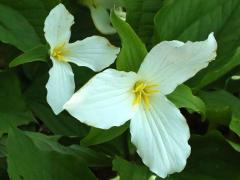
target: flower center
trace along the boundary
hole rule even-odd
[[[157,90],[158,84],[150,84],[144,81],[137,81],[134,86],[133,89],[134,95],[135,93],[135,98],[133,104],[136,105],[140,104],[143,101],[146,108],[147,109],[148,109],[150,104],[149,101],[150,96],[154,94],[155,93],[159,92],[158,88]]]
[[[60,46],[55,47],[52,52],[51,55],[54,59],[61,61],[66,61],[64,59],[64,55],[66,55],[66,51],[67,52],[65,48],[64,49],[64,45],[60,45]]]

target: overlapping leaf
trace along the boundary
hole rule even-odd
[[[142,40],[148,47],[151,43],[154,31],[153,24],[153,19],[158,10],[160,9],[164,1],[160,0],[134,0],[124,0],[124,5],[127,11],[127,21],[135,31]]]
[[[206,0],[184,0],[180,1],[176,0],[166,1],[164,6],[155,17],[154,22],[155,22],[156,36],[155,42],[159,42],[159,41],[176,39],[184,41],[192,40],[193,41],[206,39],[206,38],[210,32],[215,32],[218,43],[217,59],[210,64],[208,68],[199,73],[190,83],[191,87],[198,89],[207,85],[220,77],[239,64],[238,57],[239,59],[239,50],[237,50],[240,44],[240,22],[239,18],[240,12],[240,2],[237,0],[212,0],[206,3]]]
[[[127,130],[128,126],[128,124],[125,124],[125,125],[118,127],[113,127],[107,130],[104,130],[95,128],[91,128],[91,129],[87,136],[86,136],[81,140],[81,144],[85,146],[95,145],[103,143],[111,140],[122,134],[123,132]]]
[[[16,126],[26,124],[34,120],[34,119],[31,113],[27,108],[26,104],[22,95],[18,79],[17,78],[14,74],[15,73],[7,72],[0,72],[0,124],[0,136],[4,133],[8,132],[8,129],[12,126]]]
[[[19,50],[25,51],[34,47],[42,43],[41,42],[41,41],[35,30],[32,25],[28,22],[26,18],[17,11],[13,9],[10,7],[3,5],[0,2],[0,41],[9,44],[16,46]]]
[[[220,91],[208,92],[201,92],[200,95],[206,104],[207,110],[207,117],[212,123],[216,124],[220,124],[228,126],[229,124],[230,129],[236,133],[240,136],[240,99],[227,92],[223,90],[218,90]]]
[[[79,179],[79,178],[88,180],[91,179],[95,179],[94,175],[91,172],[87,167],[85,162],[79,158],[69,153],[62,148],[58,151],[50,146],[46,147],[39,148],[35,143],[41,143],[38,139],[33,136],[29,137],[23,133],[16,129],[11,129],[8,139],[8,172],[11,179],[18,180],[24,179],[29,180],[35,179],[36,180],[43,180],[41,179],[50,180],[54,179],[63,180],[70,179],[72,180]],[[34,140],[31,139],[34,138]]]
[[[120,18],[119,19],[113,11],[111,14],[111,21],[114,27],[117,31],[121,39],[122,47],[119,55],[117,59],[117,69],[120,70],[129,71],[133,71],[137,72],[140,66],[140,65],[147,53],[145,46],[140,39],[136,34],[129,24],[123,21]]]
[[[199,180],[210,180],[217,179],[221,180],[228,179],[239,179],[240,175],[238,172],[238,159],[240,158],[240,154],[232,149],[231,147],[218,132],[214,132],[204,136],[193,136],[190,141],[192,147],[192,151],[186,167],[182,172],[177,174],[171,175],[165,179],[172,180],[177,180],[181,179],[188,180],[194,179]]]

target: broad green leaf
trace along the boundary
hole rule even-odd
[[[117,59],[117,68],[118,70],[129,71],[133,71],[137,72],[143,60],[147,53],[146,47],[145,46],[140,39],[135,33],[129,24],[117,17],[113,10],[111,14],[111,21],[113,25],[113,26],[117,31],[119,35],[121,40],[122,46],[120,53]]]
[[[18,80],[14,74],[10,72],[0,72],[0,124],[0,136],[4,133],[8,132],[9,127],[13,126],[17,126],[25,124],[27,124],[32,121],[33,121],[33,117],[31,113],[27,108],[21,93],[20,85]]]
[[[193,41],[206,39],[207,35],[211,32],[215,32],[218,34],[224,33],[223,30],[229,29],[228,25],[233,25],[232,23],[238,21],[234,17],[238,10],[239,2],[238,0],[212,0],[208,3],[204,0],[197,0],[193,1],[189,0],[180,0],[182,1],[174,0],[167,0],[164,5],[155,16],[154,21],[156,32],[157,37],[158,35],[158,41],[178,39],[184,41],[191,40]],[[228,39],[225,37],[220,37],[223,39]],[[235,30],[231,30],[235,33],[237,33]],[[212,21],[213,18],[216,21]],[[238,27],[237,23],[235,26]],[[233,35],[228,34],[232,37]]]
[[[58,140],[62,142],[59,136],[47,136],[43,134],[37,133],[27,132],[26,135],[30,137],[33,142],[39,149],[49,151],[54,151],[65,154],[69,154],[75,156],[85,162],[88,167],[102,167],[111,165],[111,159],[104,154],[99,152],[97,152],[89,148],[74,144],[66,147],[58,143]]]
[[[207,2],[204,0],[180,0],[182,1],[174,0],[168,0],[155,17],[154,21],[155,25],[157,39],[156,42],[167,40],[173,40],[175,39],[185,41],[190,40],[194,41],[206,39],[210,32],[215,32],[218,44],[217,58],[205,69],[189,82],[192,87],[197,90],[209,84],[225,74],[234,67],[239,64],[238,57],[239,59],[239,50],[236,49],[240,46],[240,0],[212,0]]]
[[[77,136],[82,137],[87,133],[88,129],[88,127],[82,124],[74,118],[68,115],[64,112],[57,116],[55,115],[49,106],[46,101],[46,91],[45,84],[47,83],[48,75],[49,74],[45,74],[45,75],[40,77],[35,80],[25,93],[26,99],[26,101],[29,107],[34,113],[36,117],[43,121],[46,126],[54,133],[59,135],[72,136]]]
[[[89,166],[87,167],[110,167],[112,162],[112,159],[111,159],[106,155],[102,153],[98,152],[86,147],[84,147],[78,145],[74,145],[70,146],[71,153],[75,153],[75,155],[82,158],[84,162]]]
[[[128,124],[125,124],[119,127],[113,127],[107,130],[100,129],[92,127],[90,131],[86,137],[84,137],[81,141],[81,145],[87,146],[100,144],[111,140],[115,138],[120,135],[127,130],[128,126]]]
[[[121,180],[150,180],[153,175],[152,174],[147,167],[131,162],[125,160],[119,157],[116,157],[113,161],[113,170],[117,171],[119,175]]]
[[[17,57],[12,61],[11,62],[9,65],[10,67],[14,67],[19,65],[31,62],[40,61],[45,61],[49,58],[47,58],[48,52],[48,50],[46,46],[42,45],[37,47],[36,47],[28,51],[27,51],[23,54]]]
[[[35,47],[41,43],[40,39],[35,30],[32,26],[26,19],[24,16],[23,16],[17,11],[7,6],[3,5],[0,2],[0,42],[1,40],[4,44],[5,43],[13,45],[19,49],[23,51],[26,51]]]
[[[57,5],[60,1],[61,0],[20,0],[22,1],[16,0],[1,0],[1,4],[2,3],[5,5],[9,6],[14,9],[18,11],[21,15],[23,15],[34,28],[40,37],[44,40],[43,33],[43,28],[45,19],[52,8]]]
[[[240,135],[240,99],[227,92],[223,90],[218,90],[220,91],[206,92],[201,92],[199,95],[203,100],[205,102],[207,111],[206,112],[207,119],[216,124],[221,124],[229,126],[231,130]]]
[[[34,141],[38,141],[38,139],[32,140],[33,137],[26,136],[23,132],[14,128],[10,130],[8,140],[7,146],[8,152],[8,159],[7,157],[8,165],[8,172],[11,179],[18,180],[26,179],[27,180],[50,180],[54,179],[63,180],[69,179],[74,180],[78,180],[79,178],[88,180],[91,179],[95,179],[94,175],[91,172],[87,167],[85,163],[81,159],[66,152],[66,153],[52,149],[50,150],[44,149],[44,150],[35,145]]]
[[[200,113],[203,117],[204,119],[205,115],[206,109],[204,102],[198,97],[193,95],[191,90],[188,86],[184,85],[179,85],[176,90],[168,96],[169,100],[170,100],[179,108],[186,108],[192,111]]]
[[[153,19],[155,15],[162,5],[162,0],[136,0],[124,0],[124,7],[126,8],[127,12],[127,21],[132,27],[138,35],[143,41],[145,43],[148,45],[151,43],[153,34]]]
[[[107,154],[113,158],[113,157],[117,156],[121,156],[125,157],[129,155],[128,147],[127,142],[128,135],[127,132],[111,140],[101,144],[93,145],[92,148],[97,151],[104,152],[106,154]]]
[[[182,172],[171,175],[165,179],[170,180],[177,180],[181,179],[186,180],[212,180],[219,179],[217,180],[234,179],[240,179],[239,169],[238,166],[240,157],[240,153],[237,152],[232,149],[229,144],[225,141],[223,136],[216,132],[213,132],[207,135],[201,136],[195,135],[191,137],[190,142],[192,149],[192,151],[185,168]]]

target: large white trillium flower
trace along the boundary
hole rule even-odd
[[[133,72],[125,72],[112,69],[108,69],[92,78],[89,82],[73,95],[69,101],[63,106],[68,112],[82,122],[98,128],[107,129],[116,126],[120,126],[130,119],[131,142],[137,147],[137,152],[148,167],[159,176],[164,178],[169,174],[182,171],[186,164],[186,160],[189,155],[191,150],[188,142],[190,135],[188,126],[184,117],[171,101],[169,101],[166,96],[175,90],[177,86],[193,76],[200,70],[206,67],[210,61],[216,57],[217,44],[213,34],[210,34],[207,40],[198,42],[189,42],[185,43],[178,41],[165,41],[158,44],[147,54],[137,73]]]
[[[126,12],[123,11],[120,0],[80,0],[79,2],[84,5],[88,7],[90,10],[91,15],[93,22],[95,26],[101,33],[106,34],[112,34],[116,33],[116,31],[112,26],[111,24],[109,11],[114,8],[115,12],[119,18],[120,17],[122,20],[126,20]]]
[[[47,90],[47,101],[53,110],[55,114],[59,114],[63,110],[63,106],[66,102],[73,95],[75,88],[74,76],[71,67],[68,62],[72,62],[79,66],[85,66],[90,68],[95,71],[99,71],[107,67],[114,62],[118,53],[119,53],[119,49],[110,44],[108,40],[102,37],[98,36],[92,36],[85,39],[81,41],[77,41],[73,43],[69,43],[71,33],[70,29],[74,22],[74,18],[66,9],[61,3],[52,9],[45,21],[44,31],[45,33],[45,37],[50,46],[50,57],[53,63],[53,67],[50,69],[49,74],[50,76],[46,86]]]

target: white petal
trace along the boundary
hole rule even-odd
[[[141,106],[140,107],[132,119],[130,123],[130,130],[133,144],[135,144],[138,153],[144,162],[150,169],[152,171],[162,178],[164,178],[169,174],[182,171],[186,164],[186,160],[190,154],[191,149],[188,144],[188,140],[190,136],[189,129],[185,119],[181,114],[179,110],[169,101],[163,96],[159,95],[151,96],[150,102],[150,106],[148,110]]]
[[[82,122],[87,124],[98,128],[107,129],[114,126],[119,126],[123,124],[133,116],[134,110],[133,102],[134,98],[133,94],[131,90],[136,80],[136,73],[130,72],[129,73],[118,71],[113,69],[109,69],[98,74],[94,77],[84,86],[80,90],[74,94],[68,102],[64,105],[64,109],[65,109],[73,116]]]
[[[100,71],[112,64],[115,60],[120,50],[119,48],[115,47],[112,45],[110,43],[106,38],[98,36],[91,36],[81,41],[77,41],[73,43],[67,45],[68,52],[65,56],[65,59],[70,62],[74,63],[80,66],[85,66],[90,68],[95,71]]]
[[[75,89],[74,76],[71,67],[68,63],[62,62],[57,61],[53,60],[53,67],[50,69],[49,74],[49,79],[46,85],[47,91],[47,101],[53,110],[55,114],[59,114],[63,109],[63,105],[68,101],[73,94]]]
[[[45,37],[48,43],[50,44],[51,48],[53,48],[60,45],[68,43],[71,35],[71,33],[70,29],[72,25],[74,22],[74,18],[68,11],[64,6],[63,4],[60,4],[51,10],[45,21],[44,31],[45,33]]]
[[[96,28],[102,33],[105,34],[112,34],[116,33],[116,31],[112,26],[110,20],[110,15],[106,8],[105,8],[102,6],[89,6],[91,13],[92,18]]]
[[[139,73],[149,80],[151,80],[155,83],[159,84],[160,90],[164,95],[171,93],[177,86],[195,75],[199,71],[207,66],[212,59],[213,61],[216,55],[217,44],[212,32],[207,40],[198,42],[191,42],[183,43],[179,41],[166,41],[162,42],[157,45],[149,52],[141,66],[139,70]]]

